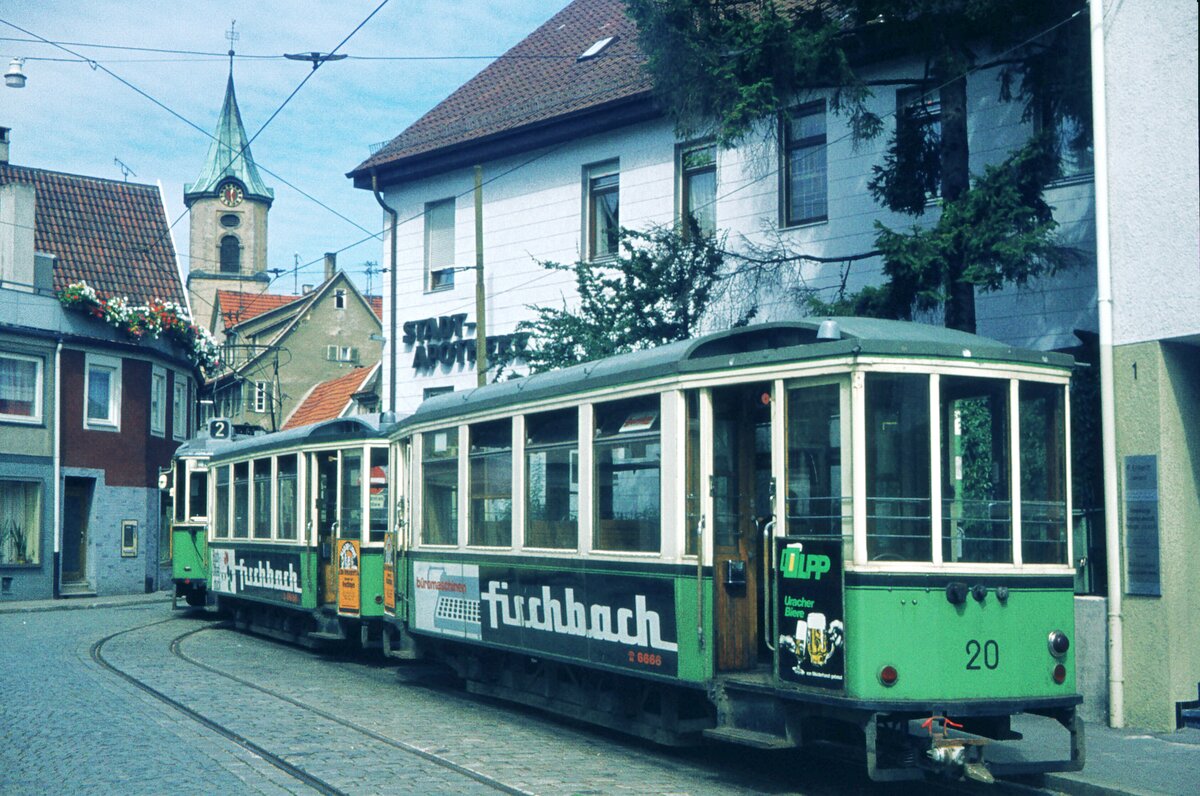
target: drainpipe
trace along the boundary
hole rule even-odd
[[[1121,544],[1118,518],[1116,433],[1113,346],[1113,313],[1109,213],[1109,178],[1107,158],[1107,123],[1106,119],[1103,0],[1090,0],[1092,95],[1094,134],[1094,179],[1097,257],[1097,301],[1099,332],[1102,451],[1107,569],[1109,726],[1116,728],[1124,727],[1123,621],[1122,615]]]
[[[389,357],[389,411],[394,414],[396,410],[397,356],[396,310],[397,306],[397,238],[398,213],[384,201],[378,186],[377,172],[372,169],[372,191],[377,202],[391,217],[390,252],[390,325],[387,342]]]
[[[54,505],[53,514],[54,544],[52,574],[52,595],[57,599],[60,595],[60,578],[62,519],[62,467],[61,452],[62,396],[63,392],[61,384],[61,355],[63,347],[62,339],[58,338],[56,346],[54,365],[54,386],[55,394],[54,409],[55,413],[54,430],[53,476],[54,480]]]

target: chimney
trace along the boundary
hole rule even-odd
[[[304,284],[302,287],[302,295],[307,295],[312,292],[314,286],[311,284]]]
[[[328,252],[324,254],[325,281],[327,281],[333,277],[337,270],[336,263],[337,254]]]
[[[9,162],[10,128],[0,126],[0,164],[5,164]]]
[[[35,189],[30,185],[14,182],[0,186],[0,283],[23,290],[32,290],[35,284],[35,246],[34,235],[35,213]]]

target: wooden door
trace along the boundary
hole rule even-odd
[[[758,662],[763,645],[761,588],[762,552],[761,529],[770,516],[770,420],[769,385],[757,384],[713,389],[712,394],[712,452],[710,489],[713,509],[714,615],[717,667],[720,672],[752,669]]]
[[[61,572],[62,582],[67,585],[86,582],[87,562],[88,527],[94,479],[69,477],[64,479]]]

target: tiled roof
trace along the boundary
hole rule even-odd
[[[104,296],[125,296],[137,304],[153,299],[186,304],[174,249],[158,187],[96,178],[0,163],[0,184],[19,183],[35,187],[35,250],[56,256],[53,285],[59,291],[73,281],[84,280]]]
[[[253,293],[225,290],[217,290],[216,301],[220,309],[224,328],[228,328],[305,297],[292,295],[261,293]]]
[[[374,312],[382,323],[383,317],[383,301],[381,296],[365,296],[366,299]]]
[[[339,417],[348,405],[353,395],[358,392],[377,366],[355,368],[342,376],[317,384],[296,408],[283,426],[284,430]]]
[[[483,139],[651,92],[651,82],[640,66],[644,59],[637,45],[637,30],[626,14],[623,0],[575,0],[357,167],[353,174],[425,153]],[[583,61],[576,60],[592,45],[612,35],[617,38],[597,56]]]

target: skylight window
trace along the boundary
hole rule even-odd
[[[616,40],[617,36],[611,36],[597,41],[592,45],[577,58],[577,61],[584,61],[596,57]]]

